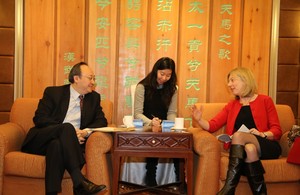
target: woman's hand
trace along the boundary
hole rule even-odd
[[[154,117],[152,120],[152,126],[160,126],[161,125],[161,121],[158,117]]]
[[[191,108],[192,115],[195,120],[199,122],[202,118],[203,108],[201,105],[200,108],[197,108],[194,104]]]
[[[152,131],[155,132],[160,132],[161,130],[161,121],[158,117],[154,117],[152,120],[151,125],[152,123]]]
[[[203,107],[202,105],[198,108],[197,109],[196,105],[193,105],[191,108],[192,115],[193,119],[195,119],[203,130],[209,130],[209,122],[205,119],[202,118],[203,111]]]
[[[261,132],[254,128],[251,128],[249,131],[251,134],[259,136],[264,138],[267,136],[262,132]]]

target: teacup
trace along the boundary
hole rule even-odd
[[[143,123],[142,119],[134,119],[133,122],[133,124],[135,128],[135,130],[143,130]]]
[[[163,120],[162,123],[162,132],[171,132],[171,129],[174,125],[174,121],[168,120]]]
[[[133,122],[133,116],[131,115],[127,115],[123,117],[123,124],[127,127],[134,127]]]
[[[175,118],[175,122],[174,129],[183,129],[184,127],[184,118]]]

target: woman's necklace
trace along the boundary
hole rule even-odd
[[[255,94],[249,97],[244,97],[240,98],[240,103],[244,106],[245,105],[249,105],[249,103],[255,99],[257,95]]]

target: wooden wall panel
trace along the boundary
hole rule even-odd
[[[0,0],[0,26],[3,27],[15,28],[15,4],[16,2],[14,1]],[[5,46],[9,46],[11,45],[7,45]],[[3,44],[3,42],[0,43]]]
[[[68,75],[72,66],[76,63],[81,61],[85,61],[84,49],[85,41],[85,1],[81,0],[63,1],[65,0],[57,0],[57,6],[56,13],[57,15],[55,23],[55,46],[56,46],[54,55],[55,55],[54,73],[55,85],[60,85],[69,83],[68,80]]]
[[[5,84],[10,84],[14,83],[14,57],[12,56],[1,56],[0,54],[0,70],[1,68],[0,75],[0,83]]]
[[[145,75],[147,63],[146,60],[147,35],[148,15],[147,11],[149,6],[148,1],[142,1],[138,4],[136,4],[132,1],[120,1],[120,9],[119,40],[118,44],[119,48],[118,59],[118,76],[116,76],[117,84],[117,94],[123,94],[120,96],[116,96],[115,100],[118,111],[117,121],[122,121],[122,117],[125,115],[131,115],[132,113],[131,91],[130,89],[131,85],[138,83]]]
[[[179,88],[178,103],[178,115],[185,118],[185,126],[189,126],[191,121],[190,112],[190,107],[197,102],[206,102],[207,90],[207,82],[208,58],[208,49],[210,22],[209,20],[210,16],[210,0],[205,0],[198,4],[193,4],[193,1],[181,1],[179,39],[178,68],[178,84]]]
[[[296,124],[300,125],[300,25],[300,0],[281,0],[280,3],[279,42],[278,51],[277,90],[276,99],[278,104],[285,104],[289,105],[292,109],[296,120]]]
[[[96,90],[101,93],[101,99],[108,99],[114,102],[115,93],[117,95],[115,76],[118,74],[116,68],[118,59],[117,58],[118,48],[116,42],[119,40],[117,35],[118,19],[118,8],[119,10],[118,0],[114,0],[110,1],[110,4],[102,4],[95,0],[89,0],[87,7],[87,16],[86,21],[88,30],[86,35],[87,39],[87,44],[85,48],[88,58],[88,62],[92,67],[93,65],[96,77],[96,81],[97,85]],[[117,109],[113,112],[116,113]],[[116,108],[116,105],[113,106]]]
[[[0,55],[6,56],[10,56],[14,55],[14,48],[15,38],[14,40],[15,33],[15,29],[13,28],[1,28],[0,26],[0,44],[1,42],[0,49]]]
[[[241,33],[240,27],[242,16],[243,11],[241,1],[222,0],[220,1],[215,1],[212,7],[212,18],[210,49],[211,47],[209,56],[210,58],[208,81],[209,90],[208,97],[208,102],[226,102],[233,97],[228,90],[226,77],[229,71],[236,67],[241,66],[239,63],[240,59]]]
[[[171,58],[176,62],[177,62],[178,34],[179,10],[179,0],[175,0],[171,1],[151,1],[152,3],[148,11],[150,16],[148,22],[149,22],[148,37],[147,52],[149,60],[146,66],[148,69],[147,73],[151,71],[154,64],[158,59],[162,57],[167,56]]]
[[[259,81],[259,91],[268,95],[269,66],[272,6],[272,0],[261,1],[257,0],[222,0],[218,1],[210,0],[197,1],[191,0],[165,0],[161,1],[153,0],[128,1],[112,0],[108,1],[84,0],[64,1],[60,0],[52,1],[39,1],[29,0],[25,2],[24,97],[40,97],[45,87],[51,85],[60,85],[67,82],[67,75],[72,65],[81,60],[86,60],[95,71],[97,84],[96,91],[101,93],[103,99],[108,99],[114,102],[114,123],[121,124],[123,115],[131,113],[130,85],[138,82],[147,75],[157,60],[163,56],[168,56],[176,60],[179,91],[178,115],[186,118],[186,127],[190,121],[190,114],[189,107],[196,102],[227,102],[230,97],[226,84],[226,76],[229,70],[237,66],[243,66],[250,67]],[[230,59],[226,59],[226,51],[230,51]]]
[[[0,71],[0,93],[2,97],[0,101],[0,125],[9,121],[10,110],[14,100],[14,70],[15,48],[15,1],[10,1],[0,0]]]
[[[258,85],[259,92],[264,94],[268,94],[269,88],[269,76],[270,50],[271,32],[272,4],[272,0],[267,0],[263,1],[259,0],[245,0],[244,9],[243,31],[242,36],[243,36],[242,45],[242,66],[250,68],[255,74]]]
[[[24,97],[41,97],[45,87],[55,84],[55,58],[54,51],[56,46],[55,39],[56,32],[55,31],[55,13],[55,1],[46,1],[26,0],[24,3],[25,7],[24,26]]]

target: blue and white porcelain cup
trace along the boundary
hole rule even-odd
[[[134,119],[133,122],[133,124],[135,128],[135,130],[143,130],[143,123],[142,119]]]
[[[174,127],[174,121],[168,120],[163,120],[162,123],[162,132],[171,132],[171,128]]]

